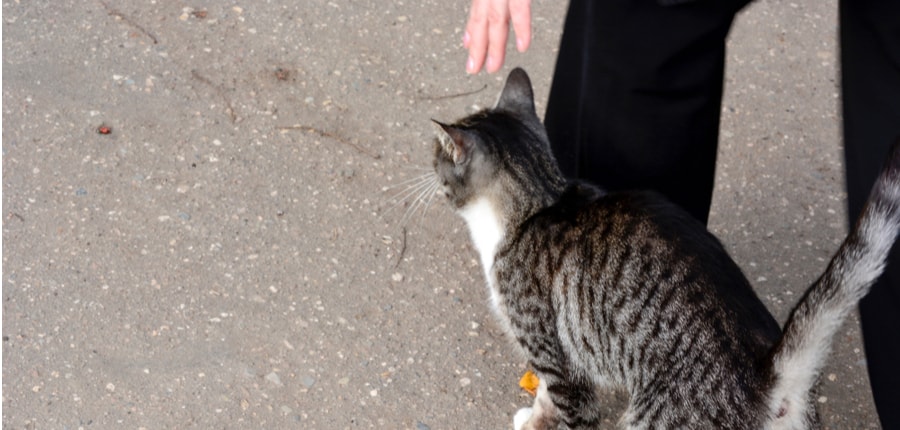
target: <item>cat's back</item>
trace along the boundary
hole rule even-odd
[[[743,329],[760,334],[760,343],[768,347],[780,337],[780,328],[753,290],[740,268],[731,258],[720,241],[699,222],[657,193],[646,191],[635,191],[606,193],[588,184],[574,182],[558,202],[535,215],[520,227],[519,245],[534,250],[536,245],[544,245],[538,249],[556,255],[557,263],[578,262],[578,270],[583,271],[583,287],[601,288],[635,294],[652,290],[658,285],[661,294],[670,285],[671,299],[686,307],[696,304],[714,305],[730,313],[730,318],[740,323]]]

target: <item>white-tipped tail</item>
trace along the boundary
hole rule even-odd
[[[832,339],[844,320],[853,310],[882,273],[900,227],[900,146],[895,146],[854,228],[847,237],[821,277],[805,294],[793,311],[785,327],[783,337],[774,350],[772,366],[775,381],[770,400],[771,421],[768,429],[807,429],[814,418],[813,405],[809,404],[810,392],[830,351]]]

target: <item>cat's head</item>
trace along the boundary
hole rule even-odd
[[[509,75],[496,105],[492,108],[483,110],[449,125],[440,123],[435,145],[433,165],[443,193],[458,211],[482,199],[487,199],[495,206],[506,211],[532,211],[555,202],[565,183],[551,152],[545,129],[535,111],[531,82],[524,70],[516,68]]]

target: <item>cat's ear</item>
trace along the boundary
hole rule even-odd
[[[445,124],[435,120],[431,120],[438,126],[438,138],[444,150],[453,160],[456,165],[460,165],[468,161],[473,144],[473,138],[469,132],[460,128]]]
[[[506,80],[504,87],[494,109],[508,110],[519,113],[536,115],[533,92],[530,80],[526,72],[522,69],[517,67],[511,71]]]

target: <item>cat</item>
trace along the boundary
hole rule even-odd
[[[718,240],[701,223],[659,195],[649,191],[608,192],[589,184],[563,177],[552,154],[545,129],[536,114],[530,80],[523,70],[516,68],[508,76],[496,105],[448,125],[439,122],[434,148],[432,188],[443,196],[467,224],[487,280],[493,314],[541,380],[532,407],[519,410],[514,416],[514,429],[597,428],[600,422],[598,388],[622,387],[631,399],[619,423],[626,429],[682,428],[699,429],[815,429],[821,426],[811,392],[828,353],[836,330],[881,273],[900,226],[900,151],[893,151],[864,211],[822,276],[805,293],[782,330]]]

